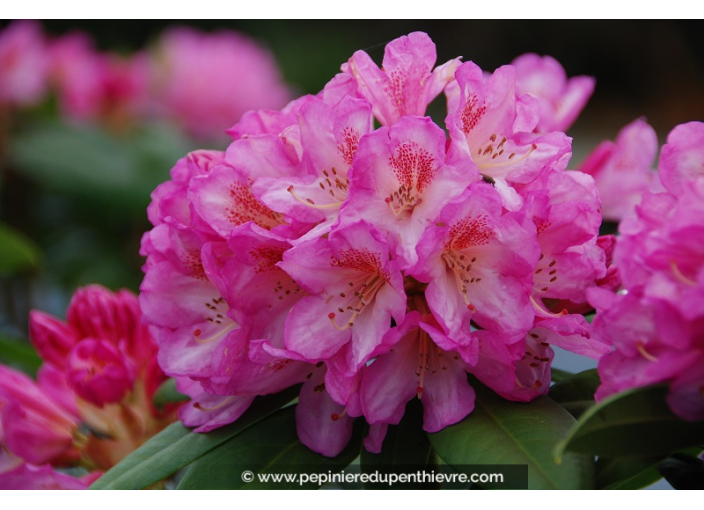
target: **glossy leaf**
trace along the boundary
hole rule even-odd
[[[261,421],[257,425],[232,438],[196,461],[186,473],[179,484],[177,489],[304,489],[319,488],[319,484],[314,482],[301,484],[295,477],[299,473],[316,474],[342,471],[346,467],[358,456],[361,442],[361,421],[359,420],[353,438],[343,452],[335,458],[328,458],[310,450],[299,441],[296,431],[295,420],[295,408],[292,406],[281,410]],[[266,476],[270,474],[286,474],[291,475],[289,479],[262,481],[258,475]]]
[[[4,224],[0,224],[0,276],[9,274],[13,274],[35,268],[39,260],[39,251],[33,242],[19,232]]]
[[[555,455],[558,459],[568,451],[585,453],[601,456],[651,456],[664,455],[680,449],[704,443],[704,422],[687,422],[673,414],[667,405],[666,398],[668,391],[667,386],[651,386],[644,388],[637,388],[609,397],[587,410],[579,419],[567,436],[556,448]]]
[[[601,382],[596,369],[590,369],[570,376],[562,379],[551,387],[548,396],[559,403],[571,414],[577,418],[585,411],[589,408],[595,405],[594,395]]]
[[[674,489],[681,490],[704,490],[704,461],[700,457],[681,453],[678,453],[662,461],[657,467],[658,472],[671,484]]]
[[[649,486],[657,481],[662,477],[656,468],[662,457],[618,457],[616,458],[601,458],[597,460],[596,489],[621,490],[634,490]]]
[[[540,397],[527,404],[507,401],[476,383],[472,383],[477,393],[476,408],[464,421],[429,436],[432,445],[438,455],[447,463],[453,466],[482,464],[507,465],[515,464],[528,465],[528,484],[530,489],[579,489],[594,488],[594,464],[591,457],[573,454],[565,455],[559,465],[552,456],[552,452],[560,438],[564,437],[575,422],[574,418],[558,404],[547,397]]]
[[[551,380],[554,382],[559,382],[574,375],[573,373],[567,371],[552,367],[551,370]]]
[[[275,395],[260,398],[255,401],[245,414],[234,423],[206,434],[196,434],[179,423],[174,423],[152,438],[136,450],[131,453],[94,483],[90,489],[139,489],[147,487],[169,476],[233,437],[241,433],[282,407],[296,397],[301,387],[295,386]]]

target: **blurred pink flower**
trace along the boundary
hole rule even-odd
[[[24,374],[4,366],[0,365],[0,429],[2,433],[0,441],[12,454],[32,464],[41,464],[49,462],[63,463],[77,458],[78,453],[74,445],[74,436],[80,422],[74,410],[64,408],[60,402],[54,402],[51,396],[43,387]]]
[[[46,45],[40,24],[36,21],[26,20],[20,20],[12,23],[0,33],[0,105],[7,104],[21,105],[25,106],[35,104],[42,100],[47,89],[47,67],[48,63]]]
[[[161,37],[150,64],[154,100],[159,111],[157,115],[176,119],[193,135],[203,138],[216,138],[249,110],[266,108],[273,109],[281,108],[290,98],[290,93],[283,81],[275,61],[271,54],[252,40],[240,34],[230,31],[221,31],[210,34],[183,27],[169,29]]]
[[[662,187],[653,168],[657,152],[657,137],[655,131],[643,119],[637,119],[622,129],[618,134],[615,142],[603,141],[588,155],[579,167],[579,170],[590,175],[595,179],[602,202],[602,212],[605,219],[617,222],[634,212],[637,205],[646,191],[660,191]]]
[[[144,54],[138,53],[130,57],[125,57],[97,52],[90,37],[82,33],[74,32],[52,41],[50,48],[50,73],[52,82],[56,88],[60,107],[63,113],[70,118],[78,120],[101,120],[109,123],[115,127],[120,128],[145,114],[149,82],[149,62]]]

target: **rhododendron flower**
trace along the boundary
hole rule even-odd
[[[518,187],[518,191],[525,203],[523,211],[535,224],[540,251],[539,261],[533,272],[533,289],[531,300],[540,316],[546,318],[554,316],[544,308],[544,299],[558,299],[582,303],[587,300],[583,292],[605,274],[605,253],[596,243],[601,221],[599,198],[593,179],[581,172],[559,171],[547,166],[532,183]]]
[[[579,170],[594,177],[602,202],[602,212],[605,219],[618,222],[635,211],[635,207],[640,201],[645,191],[658,191],[661,186],[653,169],[657,151],[657,137],[654,130],[643,120],[639,119],[624,127],[619,133],[615,142],[605,141],[598,145],[579,166]]]
[[[12,23],[0,33],[0,106],[5,104],[25,106],[38,103],[43,97],[48,85],[47,76],[47,69],[48,61],[45,41],[40,26],[37,22],[29,20],[19,20]]]
[[[471,347],[462,348],[462,355],[457,350],[457,346],[444,335],[432,315],[421,316],[419,312],[413,311],[407,315],[403,323],[388,332],[376,352],[377,359],[364,371],[361,388],[362,409],[369,423],[397,424],[402,418],[407,402],[417,396],[422,402],[424,409],[424,429],[429,432],[438,432],[448,425],[458,422],[473,410],[475,395],[467,380],[466,371],[470,365],[476,363],[476,343]]]
[[[310,449],[329,456],[337,455],[350,439],[354,419],[366,419],[371,429],[364,443],[372,451],[379,451],[389,424],[400,423],[407,401],[418,396],[425,408],[424,429],[435,432],[463,419],[474,407],[474,393],[466,378],[470,371],[507,399],[528,401],[548,391],[553,344],[595,358],[610,348],[591,338],[585,318],[552,306],[585,307],[585,290],[606,276],[606,252],[598,241],[599,201],[593,179],[580,172],[566,172],[571,140],[562,133],[534,133],[540,117],[538,99],[519,91],[515,70],[509,65],[486,77],[475,64],[452,61],[434,70],[436,48],[425,34],[415,33],[388,43],[382,70],[364,53],[358,51],[318,95],[299,98],[279,111],[263,110],[246,113],[228,132],[233,140],[224,153],[197,150],[175,164],[169,180],[154,191],[148,213],[154,228],[143,237],[142,252],[147,258],[140,302],[151,331],[159,344],[159,364],[193,400],[181,408],[180,419],[202,433],[238,419],[255,398],[303,382],[296,410],[297,435]],[[427,104],[444,89],[448,97],[450,135],[424,115]],[[383,125],[374,130],[373,116]]]
[[[589,300],[598,310],[594,323],[595,335],[614,346],[615,350],[603,358],[598,366],[603,383],[597,394],[598,399],[626,389],[662,382],[670,383],[668,401],[674,412],[688,420],[704,420],[704,304],[704,182],[700,177],[700,169],[704,164],[704,159],[696,144],[697,134],[704,131],[700,122],[675,127],[663,149],[659,167],[663,185],[675,193],[645,194],[634,215],[623,220],[620,226],[621,234],[613,256],[627,294],[613,294],[604,289],[593,289],[588,292]]]
[[[259,177],[253,187],[254,194],[272,209],[303,222],[321,222],[301,239],[323,235],[337,222],[341,206],[346,200],[349,189],[349,169],[355,157],[361,137],[371,131],[373,122],[370,105],[366,101],[346,97],[337,104],[331,105],[322,100],[309,98],[300,108],[300,115],[297,123],[300,136],[301,163],[305,170],[302,176],[270,177]],[[288,131],[295,129],[293,124]]]
[[[10,488],[53,488],[82,489],[174,419],[174,405],[157,410],[151,400],[165,377],[155,362],[156,345],[143,324],[136,296],[125,290],[113,293],[95,284],[77,291],[72,298],[65,322],[39,311],[30,313],[30,337],[44,363],[39,370],[37,382],[14,370],[0,366],[0,474],[0,486]],[[51,467],[79,467],[90,470],[90,476],[78,479],[54,471]]]
[[[515,69],[510,66],[503,66],[490,75],[485,75],[479,67],[471,61],[460,65],[455,74],[456,81],[447,88],[449,116],[446,121],[451,138],[451,153],[453,158],[470,158],[482,174],[497,179],[524,183],[532,181],[543,168],[553,162],[562,162],[563,169],[571,154],[571,140],[562,133],[557,132],[541,135],[532,133],[538,121],[538,104],[536,99],[527,94],[520,94],[517,88]]]
[[[390,42],[385,49],[381,70],[364,51],[356,51],[343,70],[353,76],[357,83],[357,93],[372,104],[375,117],[384,125],[391,125],[404,116],[423,116],[428,104],[441,93],[451,79],[456,68],[460,63],[459,59],[452,60],[433,70],[436,60],[436,52],[435,45],[425,33],[415,32]]]
[[[284,260],[280,265],[310,296],[301,299],[292,309],[286,323],[285,340],[287,348],[311,360],[333,359],[342,372],[352,374],[371,358],[372,353],[390,327],[391,317],[398,323],[403,320],[406,305],[402,278],[398,263],[390,259],[389,248],[383,237],[370,224],[361,221],[333,231],[328,238],[302,243],[284,254]]]
[[[231,31],[223,31],[207,34],[183,26],[169,30],[161,36],[151,64],[153,96],[162,112],[161,116],[173,118],[178,121],[194,136],[209,138],[216,137],[249,109],[278,108],[284,105],[290,94],[283,82],[275,62],[269,52],[247,37]]]
[[[430,283],[425,294],[429,306],[450,338],[457,339],[468,334],[471,319],[484,329],[516,332],[529,329],[535,315],[529,298],[532,285],[532,269],[538,261],[539,253],[534,224],[519,213],[504,213],[498,192],[485,182],[472,185],[459,197],[444,208],[434,224],[427,228],[418,244],[418,264],[409,270],[409,274],[420,281]]]
[[[579,76],[568,79],[562,66],[552,57],[530,53],[519,56],[511,64],[515,69],[517,82],[520,92],[530,94],[539,100],[539,118],[535,131],[542,133],[557,131],[567,131],[573,123],[593,93],[595,82],[594,78],[586,76]]]
[[[475,168],[457,168],[445,164],[445,136],[443,131],[428,118],[405,117],[390,128],[383,127],[363,139],[351,172],[351,188],[349,200],[341,211],[341,225],[360,219],[373,222],[376,228],[385,233],[395,253],[395,257],[402,261],[403,267],[407,268],[415,264],[417,257],[415,248],[424,230],[439,214],[444,204],[461,193],[477,176]]]

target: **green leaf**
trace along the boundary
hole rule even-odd
[[[171,378],[163,383],[157,390],[154,395],[153,400],[154,405],[158,407],[162,407],[167,404],[186,401],[191,398],[181,393],[177,390],[175,380]]]
[[[277,394],[258,398],[247,411],[234,423],[205,434],[194,433],[180,423],[174,423],[152,438],[130,454],[91,485],[90,489],[139,489],[147,487],[167,477],[268,416],[295,398],[301,386],[295,386]]]
[[[680,449],[704,443],[704,422],[686,422],[672,413],[666,401],[668,386],[660,385],[629,390],[609,397],[589,409],[582,415],[564,440],[560,442],[555,451],[556,458],[560,458],[567,451],[578,452],[607,457],[630,456],[642,457],[664,455]]]
[[[423,410],[422,405],[418,399],[412,399],[408,404],[402,421],[397,425],[390,425],[383,443],[381,452],[377,454],[371,453],[363,449],[360,456],[361,471],[365,473],[394,471],[392,472],[403,473],[410,469],[414,472],[419,468],[426,468],[434,459],[434,454],[427,433],[422,429],[423,419]],[[366,484],[364,489],[393,489],[408,488],[417,489],[419,485],[408,487],[404,487],[400,484],[392,486],[385,484]]]
[[[107,134],[96,127],[51,123],[39,125],[22,133],[13,140],[11,157],[16,168],[23,173],[41,184],[57,190],[75,195],[99,198],[113,204],[118,201],[122,206],[134,193],[134,184],[137,179],[134,150],[125,146],[120,140]],[[144,205],[142,199],[139,206]]]
[[[29,342],[18,339],[10,338],[0,334],[0,361],[5,364],[11,366],[28,374],[34,376],[42,363],[41,359]]]
[[[361,439],[361,423],[359,419],[353,438],[343,452],[335,458],[329,458],[314,452],[300,442],[297,435],[295,421],[295,408],[292,406],[279,411],[218,447],[196,461],[188,470],[179,484],[177,489],[307,489],[320,487],[316,482],[309,482],[301,485],[294,477],[301,473],[314,473],[323,474],[339,472],[349,465],[359,454]],[[288,474],[293,476],[288,480],[283,479],[279,482],[261,481],[257,476],[262,474]],[[253,479],[247,482],[243,480],[243,473],[248,471],[252,473]]]
[[[572,454],[563,457],[561,464],[556,463],[551,454],[557,443],[575,423],[574,418],[559,405],[547,397],[540,397],[527,404],[507,401],[477,383],[472,382],[477,394],[476,409],[461,422],[429,436],[432,445],[438,455],[447,463],[453,466],[468,465],[528,465],[528,486],[532,489],[583,489],[594,488],[594,464],[590,457]]]
[[[175,130],[159,125],[144,125],[134,132],[120,136],[110,133],[99,126],[91,125],[78,126],[56,122],[44,122],[24,131],[12,140],[10,157],[18,171],[46,187],[64,193],[95,201],[99,201],[141,217],[149,201],[149,195],[158,184],[168,179],[169,171],[179,158],[195,147],[193,142],[186,139]]]
[[[0,224],[0,276],[9,274],[13,274],[35,268],[39,260],[39,250],[34,243],[21,233],[4,224]]]
[[[650,485],[662,478],[656,467],[662,457],[626,457],[608,458],[604,457],[598,459],[596,463],[597,470],[596,481],[596,489],[621,490],[636,490]]]
[[[704,462],[700,457],[681,453],[677,453],[658,464],[657,469],[672,486],[675,490],[704,490]]]
[[[551,380],[554,382],[558,382],[570,377],[574,375],[573,373],[567,371],[552,367],[551,370]]]
[[[577,418],[589,408],[595,404],[594,395],[600,383],[600,379],[596,369],[590,369],[562,379],[551,387],[548,396],[559,403],[571,414]]]

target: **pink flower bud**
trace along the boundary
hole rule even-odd
[[[71,457],[73,449],[73,433],[77,425],[77,419],[54,403],[48,395],[27,376],[8,367],[0,366],[0,419],[4,445],[15,455],[33,464],[40,464],[51,461],[60,461]]]
[[[43,360],[53,364],[59,367],[63,367],[67,356],[71,349],[77,341],[77,333],[73,328],[62,321],[52,316],[39,311],[30,311],[29,328],[30,338],[34,346]]]
[[[67,322],[79,332],[80,338],[90,337],[109,341],[115,345],[121,340],[131,337],[136,326],[140,324],[138,303],[135,297],[125,291],[114,293],[99,285],[89,285],[76,291],[67,310]]]
[[[120,402],[134,385],[134,370],[132,365],[114,345],[106,341],[88,338],[76,345],[70,354],[67,361],[66,375],[68,384],[76,393],[81,398],[100,407],[107,403]]]

